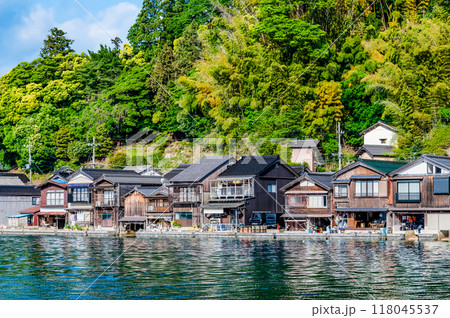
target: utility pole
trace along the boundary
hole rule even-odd
[[[337,125],[338,144],[338,154],[339,166],[339,170],[343,169],[342,168],[342,154],[341,139],[341,135],[344,133],[341,130],[340,122],[338,122]]]
[[[31,184],[32,182],[32,163],[31,148],[31,144],[30,139],[29,137],[28,144],[24,146],[26,147],[23,149],[28,149],[29,158],[28,159],[28,165],[30,177],[29,176],[30,182]]]
[[[101,144],[96,144],[95,141],[95,137],[93,137],[93,142],[87,145],[92,147],[93,154],[92,161],[92,165],[94,169],[95,167],[95,147],[97,146],[101,146]]]

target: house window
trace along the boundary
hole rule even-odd
[[[381,144],[386,144],[387,139],[380,139]]]
[[[181,212],[179,213],[175,213],[175,219],[185,220],[189,220],[192,219],[192,212]]]
[[[72,202],[84,202],[88,203],[90,201],[89,198],[88,188],[74,188],[72,191],[72,200],[69,201]]]
[[[308,195],[308,208],[326,208],[327,206],[327,196],[325,195]]]
[[[348,189],[347,185],[336,185],[334,189],[335,192],[334,193],[335,197],[341,198],[345,198],[348,197]]]
[[[435,173],[437,174],[441,174],[442,170],[441,168],[437,167],[435,167]]]
[[[300,182],[300,186],[303,187],[312,187],[316,185],[312,182],[308,180],[304,180]]]
[[[358,197],[374,197],[378,196],[378,189],[379,181],[377,180],[359,180],[361,181],[356,181],[355,188],[355,196]]]
[[[64,206],[64,190],[48,190],[46,196],[46,205],[49,206]]]
[[[104,191],[104,204],[107,205],[114,205],[114,191],[112,190],[106,190],[108,191]]]
[[[427,174],[433,174],[433,165],[429,163],[427,163]]]
[[[400,202],[420,202],[421,198],[420,187],[420,181],[401,181],[403,182],[398,182],[397,187],[397,201]]]
[[[196,201],[196,197],[195,188],[180,188],[179,193],[180,191],[179,197],[179,201],[182,202],[194,202]]]
[[[39,197],[32,197],[32,205],[40,205],[41,198]]]
[[[276,193],[276,184],[269,184],[267,187],[267,191],[270,193]]]
[[[449,185],[450,187],[449,177],[435,177],[434,176],[433,181],[434,194],[450,194],[450,192]]]
[[[307,197],[304,195],[300,196],[291,196],[290,199],[290,204],[291,206],[306,207],[307,205]]]

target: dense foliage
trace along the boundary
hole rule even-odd
[[[404,157],[425,151],[442,154],[450,147],[449,123],[450,117],[450,29],[449,18],[450,0],[319,0],[315,1],[293,0],[221,0],[144,0],[142,9],[128,35],[129,44],[121,45],[121,39],[112,39],[112,48],[102,45],[98,51],[85,54],[74,53],[64,32],[55,28],[51,30],[38,59],[21,63],[0,79],[0,160],[3,164],[23,167],[28,157],[24,145],[31,141],[34,160],[38,166],[47,171],[61,164],[81,164],[90,156],[89,140],[94,136],[101,145],[97,155],[104,156],[129,136],[144,128],[156,131],[174,133],[190,138],[205,136],[291,138],[320,138],[325,155],[337,152],[336,125],[340,121],[345,131],[343,143],[356,148],[362,141],[359,132],[381,119],[395,126],[400,132],[397,154]],[[260,150],[269,153],[278,149],[264,144]]]

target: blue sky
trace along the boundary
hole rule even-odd
[[[119,36],[125,43],[127,32],[136,19],[142,5],[142,0],[27,0],[0,0],[0,77],[19,63],[25,61],[29,62],[39,57],[39,53],[45,39],[52,27],[57,27],[67,32],[67,37],[75,41],[72,47],[78,53],[97,50],[101,44],[111,45],[109,34],[114,37]],[[101,27],[81,8],[80,4],[100,23]]]

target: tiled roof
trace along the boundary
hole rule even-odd
[[[433,161],[439,164],[440,165],[445,167],[450,170],[450,157],[444,156],[430,155],[427,154],[422,156],[431,160],[429,161]]]
[[[125,194],[125,196],[126,196],[136,191],[140,192],[141,194],[145,196],[149,196],[154,193],[154,192],[160,188],[160,186],[149,186],[145,187],[135,186],[132,190]]]
[[[0,186],[0,196],[40,196],[40,189],[33,187],[35,186],[21,185],[4,185]]]
[[[96,180],[96,183],[100,181],[101,180],[106,180],[112,183],[113,184],[136,185],[160,185],[162,184],[161,179],[163,179],[159,176],[151,176],[129,175],[122,175],[110,174],[106,174]]]
[[[4,178],[8,179],[9,178],[16,178],[21,181],[21,183],[25,184],[29,182],[29,178],[23,173],[16,173],[4,172],[0,172],[0,184],[6,184],[1,181]]]
[[[389,130],[396,132],[397,130],[393,127],[381,121],[378,121],[377,123],[371,126],[364,130],[365,131],[360,132],[360,135],[363,135],[369,132],[379,126],[381,126]]]
[[[318,172],[314,173],[310,172],[311,173],[304,174],[310,177],[311,179],[316,181],[330,188],[332,188],[332,182],[334,173],[332,172]]]
[[[393,147],[389,145],[363,145],[355,154],[356,156],[361,155],[364,151],[366,152],[373,157],[374,156],[388,156],[393,154]]]
[[[173,182],[201,182],[211,174],[216,171],[220,168],[232,162],[232,156],[205,156],[195,163],[186,168],[182,171],[173,177],[170,181]]]
[[[288,144],[288,147],[293,148],[314,148],[318,146],[319,140],[317,139],[306,139],[304,140],[295,140]]]
[[[187,164],[180,164],[179,166],[171,170],[164,175],[164,177],[166,180],[170,180],[174,177],[180,173],[185,169],[191,165]]]
[[[311,180],[317,183],[323,187],[327,188],[327,190],[332,189],[332,182],[334,173],[332,172],[308,172],[297,178],[291,182],[281,188],[281,190],[285,191],[293,186],[297,184],[302,180],[309,177]]]
[[[222,173],[221,173],[219,177],[229,177],[252,176],[256,176],[260,174],[274,164],[280,160],[279,155],[271,155],[269,156],[245,156],[235,163]]]
[[[85,168],[80,168],[80,169],[70,176],[69,179],[79,173],[83,173],[94,180],[99,179],[102,175],[106,174],[111,175],[123,175],[136,176],[140,175],[137,172],[133,171],[118,169],[107,169]]]
[[[359,159],[359,161],[376,169],[386,174],[387,174],[402,167],[406,164],[405,162],[391,161],[374,160],[364,159]]]

